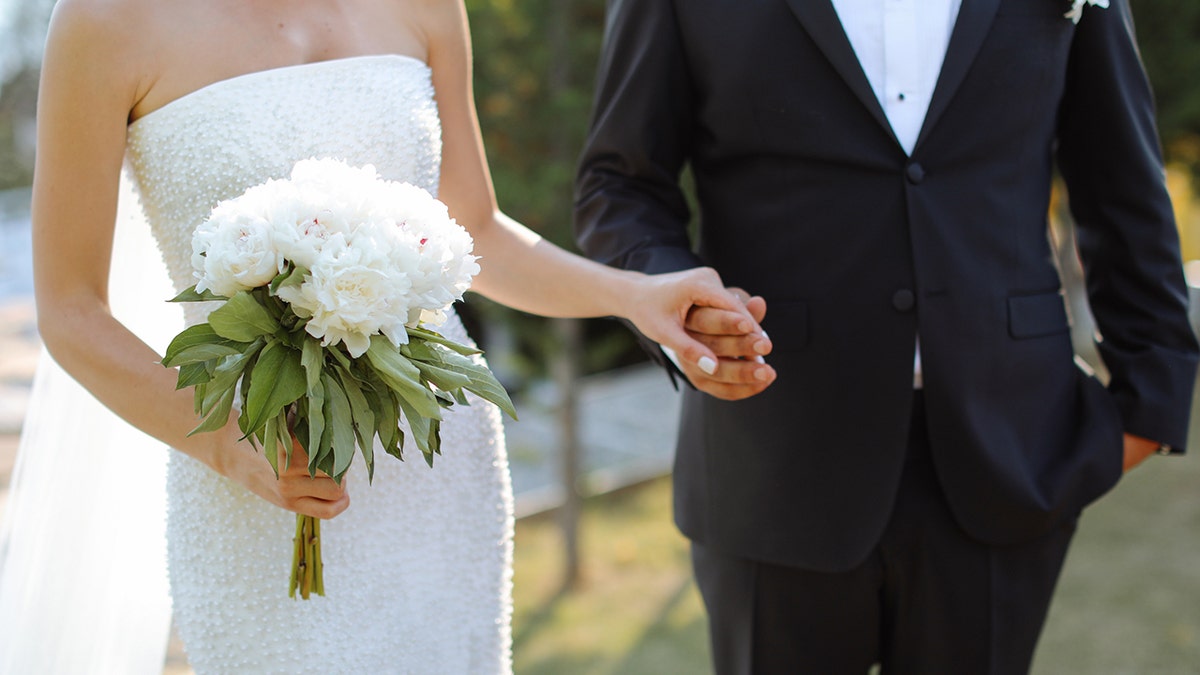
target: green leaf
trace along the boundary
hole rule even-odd
[[[393,444],[398,431],[399,419],[398,407],[393,401],[393,395],[374,370],[366,367],[368,378],[368,387],[364,392],[370,405],[376,421],[376,429],[381,445],[386,448]]]
[[[289,428],[288,414],[289,410],[285,408],[276,419],[276,432],[279,445],[284,449],[285,457],[285,468],[290,467],[293,453],[293,441],[292,434]]]
[[[399,407],[408,423],[419,450],[426,455],[432,454],[432,450],[429,441],[433,424],[437,420],[433,418],[419,414],[403,397],[398,397]]]
[[[390,428],[396,432],[387,440],[382,443],[386,453],[402,461],[404,460],[403,447],[405,438],[404,431],[400,426],[401,406],[399,396],[389,389],[385,387],[378,391],[380,398],[381,410],[385,416],[392,415],[387,417]]]
[[[487,367],[476,362],[469,358],[449,353],[443,353],[444,361],[441,368],[465,375],[470,380],[470,384],[463,387],[484,399],[496,405],[513,419],[517,419],[516,411],[507,392]]]
[[[337,379],[325,372],[322,379],[327,395],[327,405],[330,412],[330,424],[333,436],[332,451],[334,461],[332,475],[336,477],[344,473],[352,461],[356,442],[354,432],[350,401]]]
[[[369,482],[373,480],[374,461],[373,454],[373,442],[376,431],[375,417],[372,408],[358,382],[347,373],[339,372],[339,380],[343,387],[350,405],[353,426],[360,450],[367,468]]]
[[[303,341],[301,360],[306,376],[306,386],[310,392],[320,384],[320,377],[324,364],[324,350],[317,339],[309,337]]]
[[[324,403],[325,399],[325,389],[320,380],[320,375],[318,371],[318,379],[314,386],[308,389],[305,409],[307,421],[307,435],[308,442],[305,448],[310,456],[310,468],[311,466],[311,458],[316,456],[320,453],[322,435],[326,432]]]
[[[302,366],[300,353],[287,347],[276,341],[270,341],[262,350],[255,365],[247,374],[250,383],[245,402],[246,427],[242,430],[248,433],[260,429],[270,417],[277,416],[288,405],[306,394],[305,378]]]
[[[234,354],[242,353],[245,343],[225,341],[223,344],[210,344],[198,345],[178,352],[168,365],[164,360],[164,365],[175,366],[181,366],[212,361]]]
[[[470,356],[478,354],[483,354],[481,350],[453,341],[433,331],[422,328],[416,328],[408,327],[407,331],[410,337],[410,340],[415,339],[423,340],[442,345],[459,354],[466,356]]]
[[[206,290],[201,293],[196,291],[196,287],[193,285],[173,298],[168,302],[196,302],[219,301],[227,300],[226,298],[215,294],[210,290]]]
[[[262,345],[256,342],[251,344],[244,353],[227,356],[217,363],[210,381],[204,385],[205,389],[200,406],[200,414],[206,414],[218,400],[225,396],[227,392],[232,394],[246,367]]]
[[[410,342],[400,347],[400,353],[415,361],[423,361],[435,363],[440,363],[441,359],[440,352],[429,343],[424,340],[410,339]]]
[[[273,335],[278,328],[278,322],[253,294],[244,291],[238,293],[209,315],[209,323],[217,334],[228,339],[243,342],[249,342],[259,337]]]
[[[328,403],[330,394],[328,387],[323,383],[329,374],[322,374],[322,387],[326,393],[326,403],[323,407],[324,427],[317,455],[310,455],[309,469],[310,475],[314,475],[317,470],[323,471],[327,474],[333,475],[334,455],[333,451],[334,437],[333,431],[335,427],[332,408]]]
[[[431,382],[444,392],[450,392],[473,385],[472,379],[464,373],[420,361],[414,361],[414,363],[425,379]]]
[[[208,386],[208,382],[196,384],[193,393],[193,405],[194,413],[198,416],[202,416],[203,404],[204,399],[205,399]]]
[[[162,360],[162,364],[167,367],[172,367],[189,362],[195,362],[204,359],[194,359],[182,360],[181,355],[199,347],[207,347],[218,345],[232,348],[230,353],[244,351],[245,343],[228,340],[216,334],[207,322],[189,327],[177,335],[170,343]],[[225,354],[219,354],[216,358]]]
[[[440,410],[432,393],[421,381],[419,369],[399,352],[387,339],[379,335],[371,338],[371,345],[366,354],[368,361],[374,368],[386,385],[407,402],[417,415],[440,419]]]
[[[269,285],[271,295],[277,295],[279,289],[286,287],[298,287],[303,284],[305,277],[309,275],[310,271],[306,268],[299,266],[292,265],[290,269],[276,276]]]
[[[192,363],[180,367],[176,388],[178,390],[188,387],[207,383],[212,379],[212,375],[209,369],[213,365],[206,363]]]
[[[228,423],[235,391],[231,388],[225,391],[222,395],[213,402],[204,420],[196,427],[189,432],[188,436],[204,432],[215,431],[225,427]]]
[[[265,423],[262,439],[263,449],[263,453],[273,470],[277,479],[279,476],[278,447],[277,443],[278,435],[277,424],[278,426],[278,417],[271,417]],[[290,447],[286,453],[286,459],[290,460]]]
[[[337,363],[346,369],[352,368],[352,362],[347,354],[343,353],[342,349],[335,347],[331,347],[325,350],[327,354],[332,356]]]

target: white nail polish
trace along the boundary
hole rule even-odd
[[[717,364],[714,360],[707,356],[703,356],[698,360],[697,365],[703,372],[709,375],[713,375],[716,372]]]
[[[761,333],[762,337],[767,339],[770,340],[769,336],[768,335],[765,331],[761,331]]]

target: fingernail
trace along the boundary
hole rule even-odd
[[[759,340],[754,345],[754,349],[758,354],[763,355],[769,353],[770,349],[770,345],[769,341],[765,340]]]
[[[711,358],[707,356],[703,356],[698,360],[697,365],[703,372],[709,375],[713,375],[716,371],[717,367],[717,363]]]
[[[748,333],[752,330],[753,326],[751,322],[743,320],[738,324],[737,330],[741,333]]]
[[[765,364],[765,359],[761,356],[755,356],[754,359],[755,362],[761,364]]]
[[[765,330],[763,331],[761,331],[761,333],[762,337],[768,339],[766,340],[771,340]]]
[[[768,380],[769,376],[768,371],[764,368],[760,368],[755,371],[755,378],[760,381],[764,382]]]

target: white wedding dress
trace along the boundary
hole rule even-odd
[[[369,485],[359,457],[347,477],[352,506],[345,513],[321,524],[326,596],[303,601],[287,598],[295,518],[179,452],[170,452],[167,483],[167,546],[174,619],[196,673],[455,673],[507,673],[511,671],[511,558],[513,517],[510,478],[497,408],[473,398],[473,405],[450,410],[441,428],[443,453],[431,469],[410,441],[404,463],[377,451],[374,483]],[[334,157],[355,165],[373,164],[384,178],[414,183],[436,194],[441,152],[440,126],[428,66],[410,57],[391,55],[348,58],[257,72],[213,83],[140,118],[128,127],[127,168],[177,291],[193,284],[190,234],[216,204],[268,179],[288,176],[294,162],[311,157]],[[458,341],[469,339],[453,313],[440,331]],[[203,321],[207,305],[185,305],[188,324]]]

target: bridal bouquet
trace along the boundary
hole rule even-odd
[[[469,357],[480,352],[447,339],[425,326],[439,326],[449,305],[460,298],[479,269],[469,234],[450,217],[444,204],[416,186],[379,179],[373,167],[356,168],[332,159],[297,162],[289,178],[269,181],[217,206],[193,235],[193,262],[197,283],[173,300],[179,302],[221,301],[205,322],[182,331],[170,344],[162,365],[179,369],[177,388],[194,387],[195,412],[203,419],[191,434],[224,428],[236,400],[240,397],[239,428],[265,455],[278,475],[280,461],[289,466],[294,442],[306,452],[310,476],[322,471],[340,483],[358,450],[372,478],[375,441],[389,454],[403,460],[404,423],[429,466],[440,451],[439,424],[443,407],[468,403],[464,392],[472,392],[516,417],[510,399],[487,368]],[[321,570],[319,520],[299,514],[289,595],[324,594]]]

